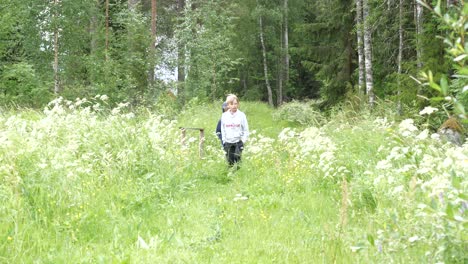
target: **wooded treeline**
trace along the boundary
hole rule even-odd
[[[275,106],[294,99],[322,99],[324,105],[333,105],[351,94],[366,93],[372,105],[376,97],[413,105],[419,95],[429,97],[434,95],[410,77],[429,70],[435,73],[448,73],[448,80],[457,70],[452,59],[448,58],[443,38],[452,32],[449,26],[416,0],[167,0],[0,0],[0,103],[39,106],[58,95],[73,98],[107,94],[114,102],[153,103],[162,95],[167,96],[168,90],[177,95],[177,100],[183,104],[195,96],[201,99],[220,99],[229,91],[249,100],[263,100]],[[427,3],[430,8],[437,7],[440,14],[453,14],[455,20],[468,10],[463,1],[446,0]],[[457,91],[466,85],[466,79],[448,84]],[[464,67],[465,56],[456,62]],[[465,44],[463,38],[457,42],[464,48]],[[465,32],[455,32],[457,38]]]

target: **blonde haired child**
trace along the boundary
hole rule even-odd
[[[242,152],[244,148],[244,144],[248,139],[249,133],[249,129],[247,120],[246,116],[243,112],[238,109],[239,105],[239,100],[235,94],[229,94],[226,99],[226,102],[228,106],[228,110],[222,114],[221,121],[221,129],[222,141],[224,149],[226,153],[226,157],[229,164],[231,166],[241,161]]]

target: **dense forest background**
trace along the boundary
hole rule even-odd
[[[199,100],[218,100],[230,92],[238,94],[245,100],[262,100],[276,106],[292,100],[315,99],[323,109],[357,95],[366,97],[371,105],[376,100],[391,100],[397,102],[401,109],[430,104],[425,98],[435,98],[438,102],[456,99],[457,103],[447,107],[458,108],[464,114],[463,106],[468,102],[466,90],[466,52],[464,39],[468,9],[463,1],[443,1],[421,2],[414,0],[149,0],[44,0],[0,0],[0,101],[1,105],[41,106],[57,96],[74,99],[106,94],[112,102],[128,101],[133,104],[153,104],[171,97],[180,107],[195,97]]]

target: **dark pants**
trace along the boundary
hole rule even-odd
[[[226,157],[229,164],[231,166],[241,161],[241,156],[243,149],[243,143],[244,142],[240,141],[236,143],[225,143],[224,145],[224,149],[226,153]]]

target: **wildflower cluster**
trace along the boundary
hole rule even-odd
[[[369,187],[380,204],[391,204],[393,209],[383,207],[375,214],[375,219],[391,218],[393,223],[384,225],[384,228],[378,230],[374,244],[378,250],[390,252],[403,250],[410,246],[421,245],[429,246],[426,255],[428,259],[443,261],[454,251],[463,250],[463,225],[467,223],[466,214],[466,193],[468,185],[468,144],[459,147],[450,143],[443,143],[436,134],[431,135],[427,129],[421,130],[417,127],[412,119],[406,119],[399,123],[395,130],[390,130],[390,140],[379,148],[378,152],[386,157],[377,162],[373,168],[371,164],[365,173],[367,181],[373,184]],[[454,255],[454,259],[463,258],[463,254],[458,253]],[[408,212],[416,212],[416,214],[408,214]],[[358,184],[365,184],[363,180]]]

